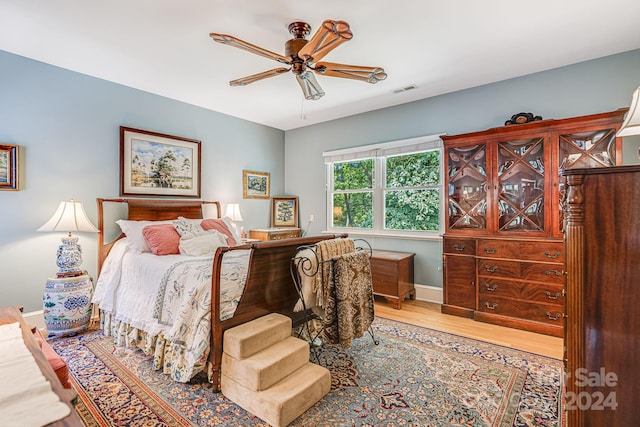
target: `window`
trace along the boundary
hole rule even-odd
[[[357,233],[422,236],[440,234],[443,222],[441,218],[443,210],[442,147],[440,138],[436,136],[418,138],[328,152],[324,152],[327,182],[327,227],[328,231]]]

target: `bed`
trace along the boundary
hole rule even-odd
[[[230,227],[206,230],[217,238],[234,244],[213,245],[213,250],[187,255],[163,252],[149,238],[148,231],[172,227],[165,224],[174,224],[177,231],[183,225],[198,227],[214,222],[217,228],[221,223],[219,202],[191,200],[109,199],[98,198],[97,202],[98,212],[98,278],[92,301],[100,308],[101,325],[106,335],[112,335],[117,345],[140,348],[154,356],[154,366],[180,382],[192,381],[193,377],[206,375],[214,391],[219,391],[223,336],[225,330],[273,312],[281,313],[299,321],[301,315],[293,311],[299,296],[290,273],[291,258],[297,247],[347,235],[326,235],[242,244]],[[146,242],[151,246],[151,252],[135,249],[139,229],[144,230]],[[123,228],[122,224],[139,227],[133,231]],[[187,239],[181,234],[180,245]]]

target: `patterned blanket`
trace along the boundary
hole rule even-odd
[[[352,340],[363,336],[374,320],[374,305],[369,252],[362,250],[357,251],[334,257],[330,263],[330,272],[332,280],[328,280],[325,284],[325,316],[323,320],[324,326],[322,334],[322,341],[329,344],[340,344],[342,348],[350,348]]]

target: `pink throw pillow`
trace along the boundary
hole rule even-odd
[[[179,248],[180,236],[172,224],[161,224],[159,225],[153,225],[145,226],[142,231],[145,240],[150,248],[152,253],[156,255],[180,254]]]
[[[201,222],[201,227],[205,230],[209,230],[213,229],[225,235],[226,239],[226,243],[230,246],[234,246],[239,245],[235,238],[233,233],[228,227],[226,223],[223,219],[206,219]]]

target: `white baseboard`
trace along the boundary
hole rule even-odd
[[[31,326],[35,326],[42,332],[44,337],[47,337],[48,333],[46,325],[44,321],[44,315],[42,310],[38,310],[40,311],[35,311],[27,313],[23,313],[23,317],[26,324]]]
[[[442,304],[443,300],[443,289],[439,287],[430,286],[426,285],[415,284],[416,294],[416,299],[422,301],[432,302]]]

